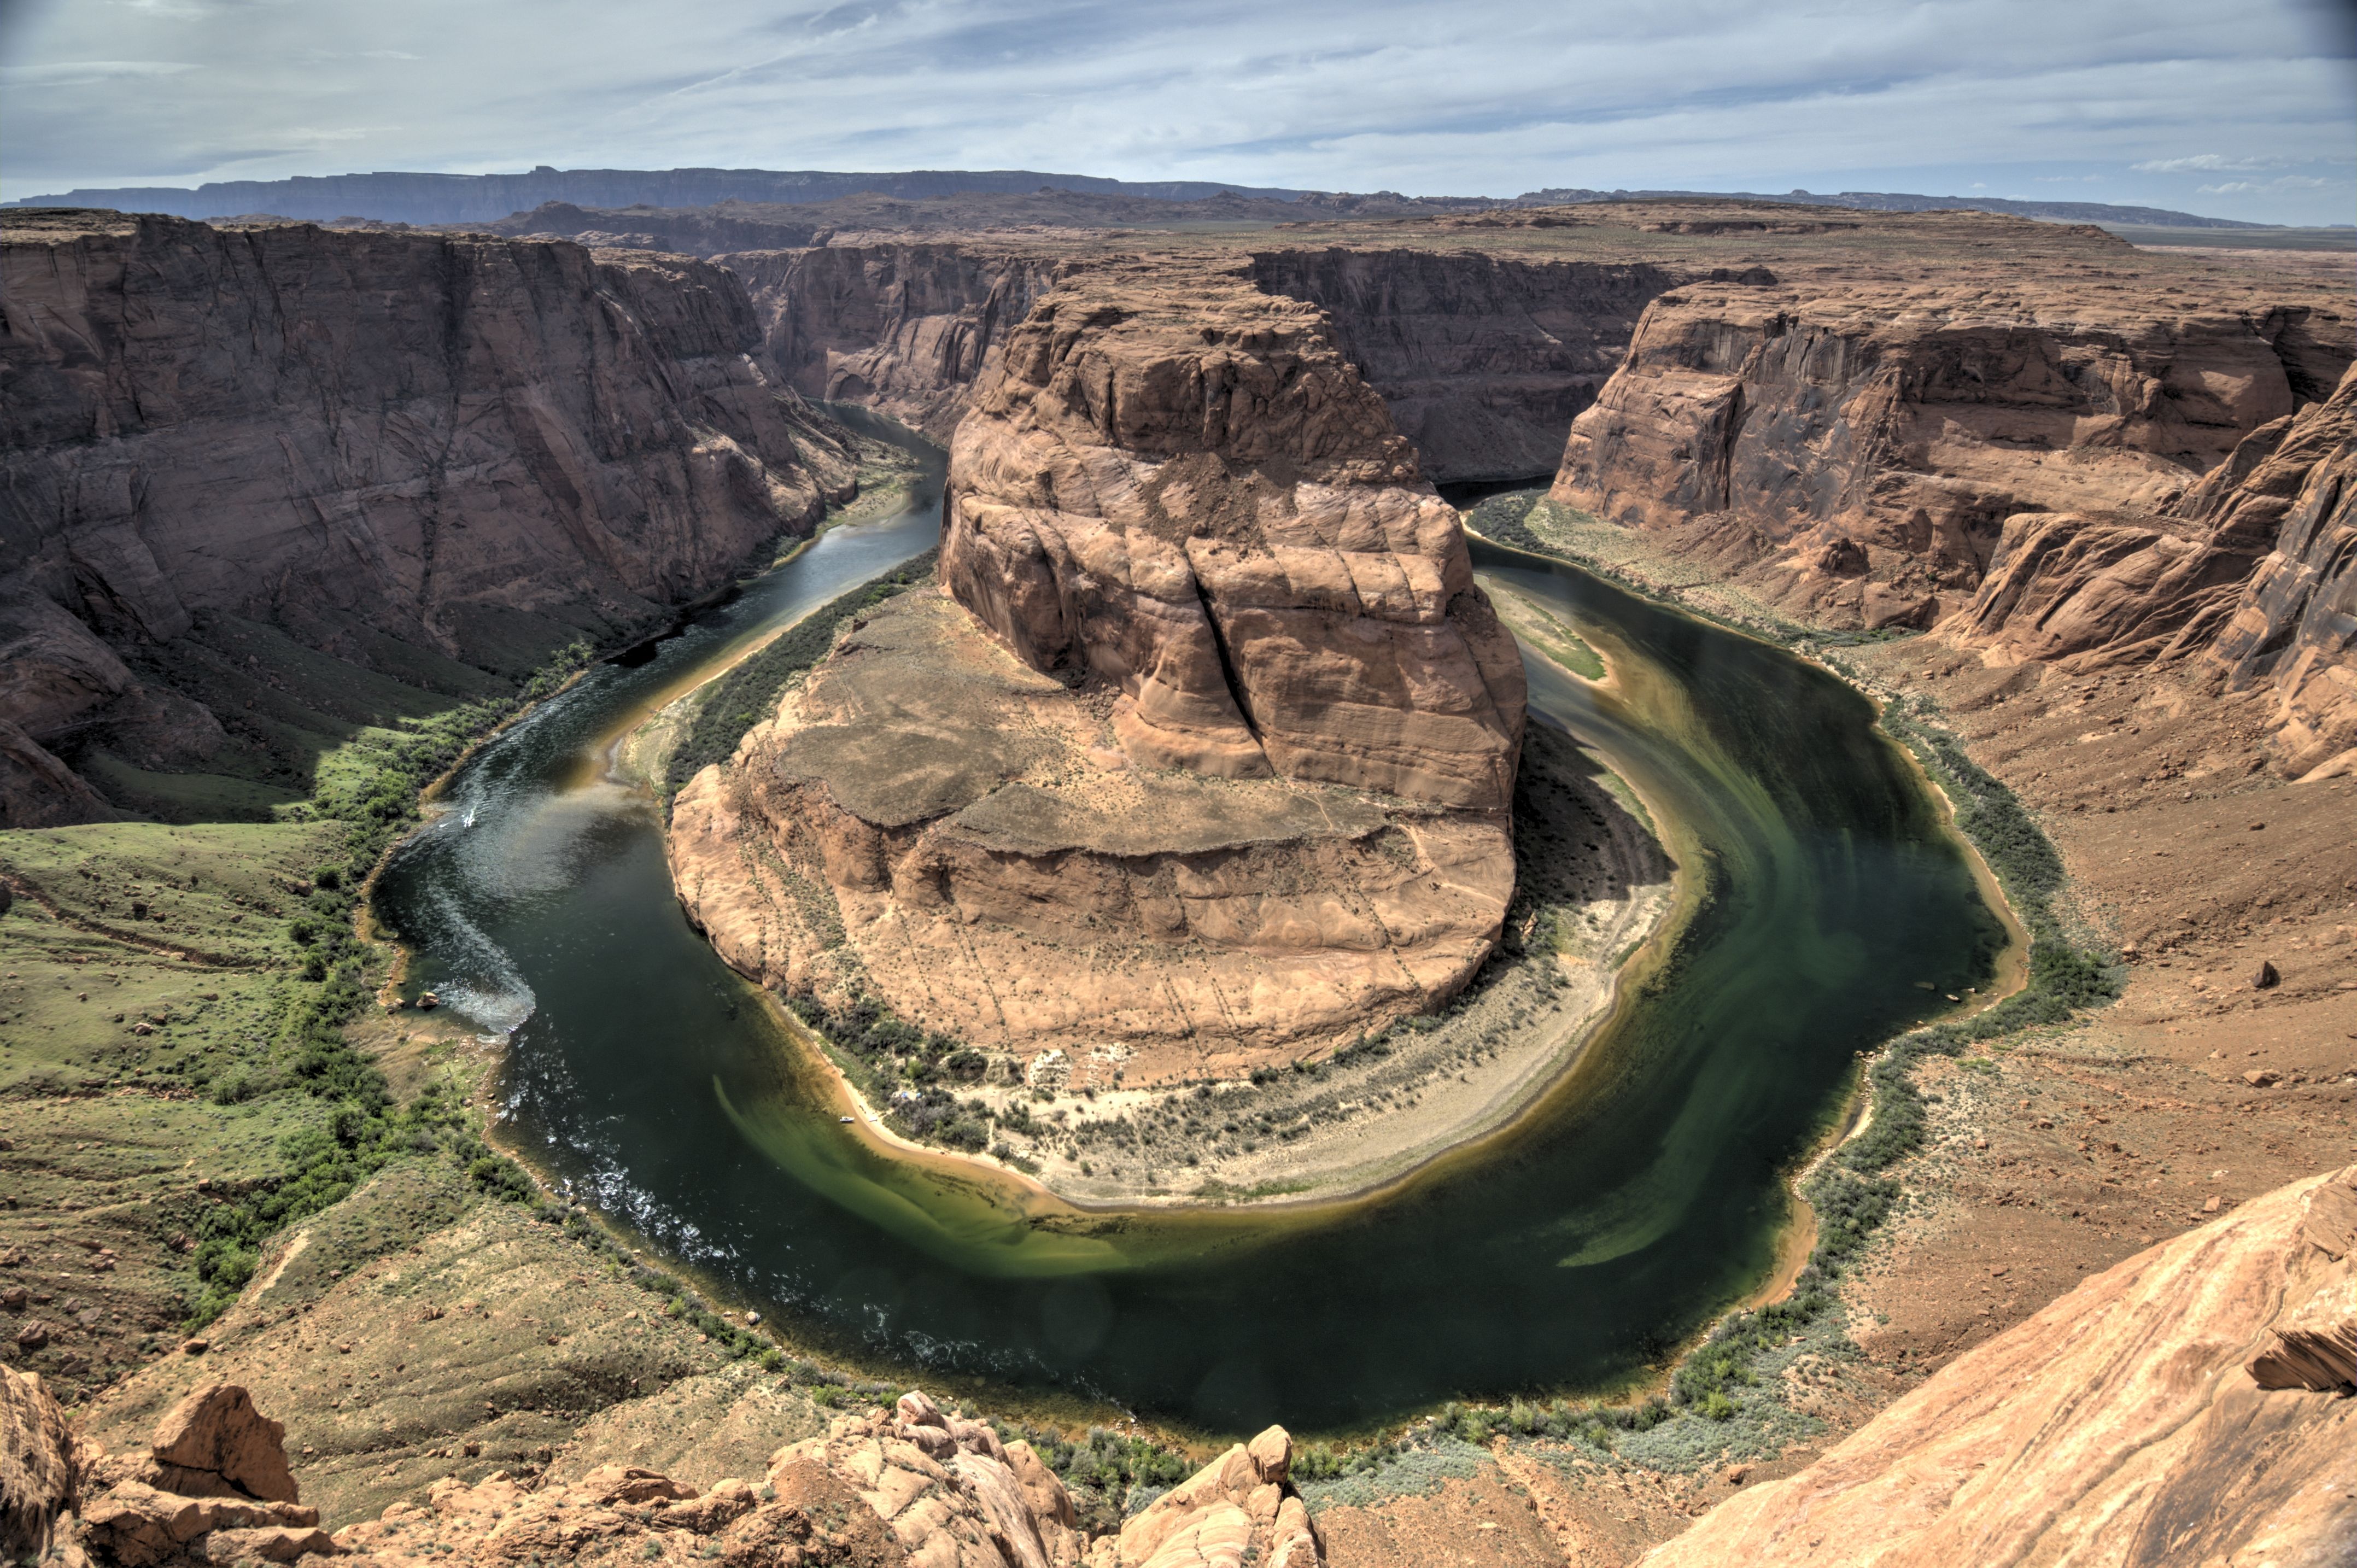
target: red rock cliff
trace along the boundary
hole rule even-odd
[[[1953,279],[1860,278],[1811,288],[1686,284],[1649,306],[1620,370],[1573,426],[1553,492],[1557,500],[1625,524],[1691,530],[1688,545],[1738,570],[1755,564],[1772,594],[1794,612],[1867,624],[1923,623],[1978,588],[2007,517],[2026,511],[2161,509],[2178,499],[2250,433],[2325,392],[2350,360],[2350,322],[2305,306],[2267,308],[2222,285],[2207,300],[2146,280],[2107,285],[2098,271],[2029,286],[1959,270]]]
[[[81,628],[122,648],[176,639],[205,610],[272,617],[282,607],[340,612],[399,639],[468,657],[468,607],[586,606],[605,620],[632,619],[709,589],[763,540],[810,526],[852,471],[834,434],[758,367],[759,322],[737,278],[712,265],[657,256],[603,261],[576,245],[278,227],[222,230],[173,220],[42,212],[10,219],[0,253],[0,578],[67,614],[23,603],[5,619],[17,639],[0,715],[41,744],[99,705],[122,701],[129,679]]]
[[[2168,665],[2241,689],[2266,688],[2277,700],[2271,723],[2279,768],[2294,777],[2357,767],[2357,368],[2326,401],[2262,426],[2177,504],[2159,512],[2038,512],[2009,518],[1986,582],[1970,606],[1941,628],[1941,634],[1999,660],[2037,660],[2067,670]]]

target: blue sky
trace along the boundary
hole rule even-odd
[[[594,0],[0,0],[0,194],[393,168],[470,172],[555,166],[999,167],[1361,190],[1507,195],[1546,186],[1910,191],[2142,203],[2280,223],[2357,221],[2357,10],[2342,0],[1965,0],[1910,5],[1884,0],[1554,0],[1546,5],[1477,0],[1199,0],[1186,6],[1047,0],[625,3]]]

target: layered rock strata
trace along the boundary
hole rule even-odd
[[[2007,520],[1986,582],[1971,604],[1942,628],[1943,635],[1997,660],[2043,660],[2067,671],[2166,665],[2242,690],[2266,689],[2276,698],[2271,726],[2279,767],[2293,778],[2357,765],[2357,368],[2324,401],[2262,426],[2176,504],[2160,512],[2023,513]]]
[[[975,242],[896,242],[745,252],[715,258],[743,278],[763,328],[764,354],[779,378],[808,398],[864,403],[946,445],[1003,339],[1072,263]]]
[[[2021,1325],[1957,1359],[1803,1471],[1741,1492],[1643,1560],[1648,1568],[1808,1563],[1812,1568],[2000,1562],[2119,1564],[2343,1562],[2357,1528],[2357,1167],[2279,1189],[2092,1278]]]
[[[908,1563],[928,1568],[1312,1568],[1323,1559],[1304,1506],[1287,1480],[1291,1439],[1278,1427],[1234,1447],[1128,1522],[1117,1535],[1086,1538],[1063,1485],[1025,1442],[1004,1442],[988,1423],[945,1413],[920,1391],[882,1409],[834,1419],[827,1434],[778,1450],[760,1486],[726,1478],[704,1491],[645,1468],[606,1464],[574,1484],[534,1490],[501,1473],[470,1487],[453,1479],[436,1484],[425,1504],[394,1504],[380,1519],[339,1531],[335,1543],[359,1568],[447,1563],[495,1564],[533,1560],[627,1564],[701,1563],[833,1564],[866,1568]]]
[[[1572,420],[1587,407],[1621,361],[1642,311],[1653,298],[1696,274],[1692,267],[1543,260],[1431,251],[1335,248],[1256,251],[1248,275],[1263,289],[1318,306],[1331,316],[1338,346],[1384,400],[1398,429],[1415,446],[1426,471],[1441,482],[1530,478],[1555,471]]]
[[[575,245],[392,233],[333,233],[300,225],[222,230],[174,220],[38,212],[10,216],[0,238],[0,574],[15,591],[0,622],[12,651],[0,716],[38,745],[78,725],[173,704],[105,653],[169,642],[208,610],[269,618],[278,607],[341,614],[402,639],[467,658],[475,611],[551,609],[630,621],[707,590],[767,538],[809,527],[853,477],[840,434],[759,368],[759,320],[734,274],[675,258],[601,259]],[[198,720],[164,711],[142,722],[167,740]]]
[[[676,800],[670,843],[682,903],[736,967],[791,991],[841,1003],[869,986],[905,1018],[998,1049],[1133,1052],[1135,1079],[1243,1069],[1270,1053],[1340,1041],[1457,990],[1494,944],[1514,882],[1508,817],[1524,708],[1521,660],[1472,580],[1462,532],[1312,308],[1234,286],[1209,299],[1173,297],[1151,274],[1081,284],[1045,299],[1016,333],[953,446],[941,572],[945,596],[910,595],[857,623],[725,768],[706,769]]]
[[[1230,275],[1327,310],[1338,348],[1383,398],[1430,476],[1445,483],[1553,473],[1568,427],[1615,370],[1646,302],[1706,268],[1498,258],[1473,252],[1332,248],[1258,250],[1237,261],[1209,254],[1194,264],[1219,289]],[[765,324],[765,353],[779,377],[810,398],[866,403],[946,443],[1008,334],[1060,280],[1130,265],[1135,257],[1022,246],[991,235],[933,241],[841,239],[808,249],[743,251],[714,258],[742,275]]]
[[[2351,359],[2350,320],[2306,305],[2255,312],[2244,303],[2163,301],[2140,289],[2064,275],[2041,287],[1986,282],[1830,282],[1816,289],[1716,282],[1684,285],[1649,306],[1620,370],[1572,428],[1552,493],[1555,500],[1619,523],[1687,531],[1687,547],[1729,573],[1751,568],[1791,612],[1863,625],[1923,625],[1972,596],[1994,559],[2006,519],[2020,512],[2158,510],[2176,503],[2248,435],[2327,393]]]

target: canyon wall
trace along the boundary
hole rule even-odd
[[[1335,342],[1387,404],[1395,426],[1417,449],[1426,474],[1441,483],[1552,474],[1570,424],[1612,373],[1648,301],[1688,277],[1694,269],[1494,257],[1469,252],[1336,249],[1261,249],[1238,261],[1209,253],[1194,263],[1209,288],[1240,275],[1266,292],[1318,306],[1328,313]],[[734,252],[715,259],[741,274],[765,320],[767,353],[779,376],[807,397],[866,403],[946,443],[1004,337],[1060,279],[1129,263],[1121,254],[1055,252],[987,238],[820,245],[817,249]]]
[[[1642,311],[1652,299],[1694,275],[1692,268],[1497,257],[1469,252],[1334,249],[1255,252],[1247,275],[1262,289],[1319,306],[1332,317],[1337,344],[1386,402],[1398,430],[1416,446],[1427,473],[1442,482],[1531,478],[1555,472],[1573,418],[1591,404],[1623,357]]]
[[[1989,568],[2007,518],[2026,511],[2161,510],[2175,503],[2252,432],[2328,393],[2352,357],[2350,317],[2305,305],[2255,309],[2244,291],[2216,287],[2213,296],[2080,263],[2038,287],[1984,274],[1838,278],[1807,288],[1713,281],[1682,285],[1648,306],[1622,366],[1572,429],[1552,493],[1556,500],[1618,523],[1682,531],[1681,548],[1749,576],[1788,612],[1856,625],[1923,625],[1972,596]]]
[[[970,242],[898,242],[731,253],[716,261],[742,277],[761,323],[766,360],[783,381],[808,398],[865,403],[945,445],[963,416],[976,383],[1004,337],[1071,264],[1050,256]]]
[[[172,220],[39,213],[9,219],[0,256],[0,570],[11,595],[0,623],[12,649],[0,719],[43,745],[105,707],[145,703],[186,750],[203,751],[205,717],[108,654],[169,644],[205,613],[339,615],[393,637],[468,660],[483,609],[561,612],[565,619],[621,624],[711,589],[764,540],[811,526],[855,471],[841,433],[759,369],[760,325],[739,281],[726,270],[670,257],[599,258],[575,245],[274,226],[230,231]],[[24,812],[53,817],[61,807],[12,793]]]
[[[1496,940],[1514,882],[1508,813],[1523,717],[1523,667],[1472,578],[1462,532],[1315,308],[1187,272],[1145,267],[1085,274],[1043,299],[1009,338],[956,434],[945,512],[942,595],[909,595],[861,619],[726,767],[705,769],[676,798],[671,846],[682,903],[734,966],[833,1005],[871,988],[905,1018],[1000,1051],[1119,1051],[1135,1083],[1240,1070],[1344,1041],[1461,987]]]
[[[2271,725],[2278,768],[2294,778],[2357,767],[2357,369],[2352,369],[2328,400],[2263,425],[2176,504],[2159,512],[2032,512],[2007,519],[1986,580],[1971,604],[1940,628],[1942,635],[1998,660],[2036,660],[2067,671],[2121,667],[2169,667],[2239,690],[2267,689],[2276,699]]]

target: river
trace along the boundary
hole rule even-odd
[[[1783,651],[1641,600],[1581,571],[1475,542],[1477,568],[1568,618],[1614,668],[1609,690],[1530,659],[1533,722],[1565,728],[1651,801],[1697,898],[1679,937],[1530,1115],[1375,1197],[1318,1208],[1134,1214],[1075,1220],[940,1162],[897,1159],[836,1122],[833,1086],[787,1038],[769,1000],[724,967],[678,912],[663,863],[656,803],[605,775],[611,737],[721,659],[935,542],[938,488],[899,518],[838,530],[630,664],[606,663],[477,753],[442,791],[440,815],[398,851],[377,886],[376,912],[414,950],[413,986],[431,986],[506,1050],[500,1094],[507,1136],[548,1173],[811,1345],[952,1387],[1115,1406],[1210,1434],[1281,1419],[1299,1432],[1358,1428],[1445,1399],[1601,1388],[1627,1379],[1768,1275],[1789,1201],[1784,1178],[1837,1114],[1859,1055],[1991,978],[2006,934],[1916,777],[1857,692]]]

